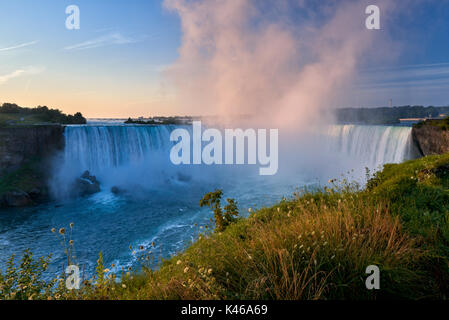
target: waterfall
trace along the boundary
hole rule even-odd
[[[152,154],[167,151],[171,145],[169,137],[173,126],[132,126],[116,125],[112,126],[100,125],[98,126],[68,126],[65,130],[65,145],[64,162],[67,163],[77,164],[83,170],[88,170],[94,173],[101,172],[107,169],[129,165],[134,165],[146,161]]]
[[[88,170],[95,173],[123,166],[135,165],[147,161],[158,154],[168,155],[172,144],[169,139],[171,131],[177,127],[164,125],[158,126],[93,125],[89,126],[67,126],[65,130],[65,140],[64,163],[76,164],[81,170]],[[326,152],[345,154],[363,164],[373,168],[386,163],[398,163],[414,157],[414,152],[411,141],[411,127],[381,126],[343,125],[332,125],[322,135]],[[165,160],[169,163],[169,157]]]
[[[169,154],[171,146],[170,135],[175,126],[165,125],[155,126],[121,125],[105,123],[107,124],[96,124],[69,126],[65,127],[65,149],[56,162],[54,174],[51,183],[51,190],[54,197],[58,199],[71,198],[73,182],[86,170],[97,177],[103,190],[107,190],[113,187],[120,187],[133,189],[136,185],[154,188],[154,184],[171,179],[176,173],[169,160]]]
[[[411,128],[398,126],[374,126],[352,125],[335,125],[329,127],[326,136],[327,145],[330,151],[346,155],[356,160],[360,164],[370,168],[376,168],[387,163],[397,163],[417,157],[417,151],[416,151],[411,138]]]
[[[236,173],[225,174],[225,170],[232,169],[228,166],[215,166],[211,168],[222,174],[222,178],[212,177],[204,166],[176,166],[171,164],[169,156],[173,144],[170,140],[170,132],[179,126],[173,125],[147,126],[125,125],[92,124],[83,126],[66,126],[65,131],[65,149],[55,174],[53,192],[57,198],[70,194],[69,185],[87,169],[101,181],[102,188],[106,189],[116,186],[132,189],[138,184],[139,188],[161,189],[166,187],[167,181],[174,183],[181,181],[192,184],[200,180],[212,183],[217,180],[225,180]],[[293,180],[297,180],[291,171],[307,173],[313,178],[331,176],[353,169],[361,176],[365,167],[374,170],[387,163],[397,163],[417,157],[412,143],[411,127],[345,125],[333,125],[320,130],[320,134],[305,135],[297,146],[281,149],[280,158],[292,158],[291,163],[287,162],[279,169]],[[248,178],[239,174],[240,180]],[[282,141],[282,130],[280,134]]]

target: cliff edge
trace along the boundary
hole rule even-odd
[[[412,130],[412,137],[414,141],[424,156],[443,154],[449,152],[449,128],[448,119],[442,120],[429,120],[420,123],[414,126]]]
[[[32,126],[16,126],[0,128],[0,175],[6,171],[10,171],[18,168],[27,161],[35,157],[45,157],[57,150],[62,150],[64,145],[63,133],[65,129],[60,125],[36,125]]]

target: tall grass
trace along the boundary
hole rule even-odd
[[[265,299],[369,299],[385,297],[422,297],[432,291],[425,284],[427,280],[420,267],[429,258],[426,251],[419,248],[419,239],[412,238],[403,231],[399,219],[388,214],[388,206],[381,204],[367,206],[361,198],[341,199],[336,206],[328,206],[316,201],[311,202],[302,198],[268,209],[263,209],[248,219],[239,221],[221,234],[210,234],[192,245],[185,253],[173,258],[146,279],[146,283],[135,295],[118,297],[154,299]],[[365,288],[366,267],[373,264],[379,266],[382,274],[380,291],[370,291]]]

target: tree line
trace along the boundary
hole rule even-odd
[[[58,109],[51,109],[46,106],[38,106],[34,108],[21,107],[16,104],[10,103],[3,103],[0,107],[0,114],[16,114],[19,116],[33,116],[40,121],[45,122],[65,124],[86,124],[86,120],[80,112],[78,112],[73,115],[68,115],[64,113]]]
[[[448,115],[449,113],[449,106],[443,107],[437,107],[431,106],[427,107],[421,106],[403,106],[399,107],[361,108],[344,108],[335,110],[338,123],[354,123],[377,124],[391,124],[400,123],[399,119],[406,118],[436,118],[443,114]]]

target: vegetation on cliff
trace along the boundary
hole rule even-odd
[[[50,109],[45,106],[39,106],[35,108],[26,108],[10,103],[3,103],[0,107],[0,207],[20,207],[32,205],[48,199],[47,174],[44,168],[47,160],[57,151],[63,148],[63,127],[59,124],[85,124],[86,120],[80,112],[73,115],[67,115],[56,109]]]
[[[15,125],[19,124],[24,125],[28,125],[44,123],[69,124],[86,124],[86,119],[79,112],[73,115],[67,115],[56,109],[51,109],[46,106],[39,106],[35,108],[31,108],[21,107],[15,104],[9,103],[4,103],[0,108],[0,125]]]
[[[49,199],[49,193],[46,181],[48,177],[42,167],[42,162],[40,158],[36,157],[26,162],[17,169],[12,171],[3,173],[0,177],[0,207],[20,207],[29,206]]]
[[[0,299],[28,298],[43,299],[384,299],[441,299],[447,297],[449,292],[449,153],[393,165],[386,165],[384,170],[371,176],[368,172],[369,181],[364,189],[353,183],[331,181],[333,187],[314,192],[304,191],[269,208],[250,208],[249,218],[238,218],[234,205],[221,208],[219,201],[222,195],[219,190],[206,196],[201,203],[212,207],[216,217],[230,217],[220,230],[200,225],[198,238],[186,250],[163,262],[155,268],[152,264],[152,254],[140,248],[131,248],[139,258],[143,268],[136,270],[123,270],[119,281],[99,257],[96,278],[85,280],[80,290],[66,291],[64,279],[40,282],[39,276],[50,262],[45,260],[31,263],[28,251],[17,268],[12,265],[0,277]],[[381,290],[367,290],[365,286],[366,268],[369,264],[380,267]],[[60,234],[66,244],[65,229],[60,229]]]
[[[418,123],[413,125],[414,128],[420,128],[426,126],[430,126],[439,128],[445,131],[449,129],[449,117],[447,117],[443,119],[435,119],[422,121]]]

